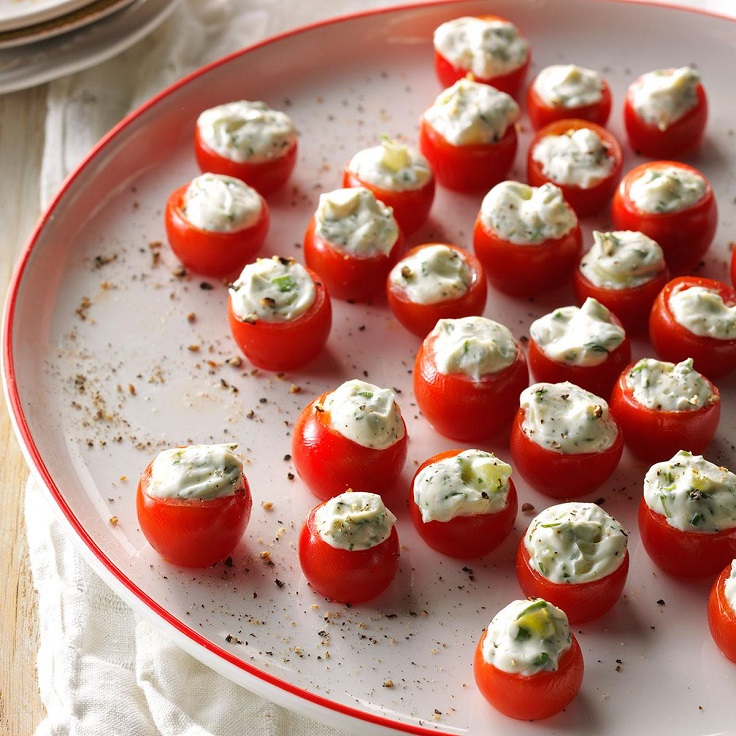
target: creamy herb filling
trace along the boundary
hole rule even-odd
[[[679,451],[671,460],[654,464],[644,476],[644,499],[649,508],[666,518],[667,523],[674,528],[690,532],[715,533],[723,530],[736,528],[736,475],[727,469],[713,464],[700,455],[693,455],[686,451]]]
[[[417,474],[413,485],[414,500],[420,511],[424,522],[434,521],[447,522],[454,518],[497,513],[507,506],[509,483],[512,467],[491,453],[470,448],[454,456],[442,459],[428,465]]]

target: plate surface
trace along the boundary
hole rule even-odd
[[[94,22],[98,21],[132,3],[135,0],[96,0],[78,9],[61,16],[20,28],[0,32],[0,49],[5,49],[37,43],[81,28]]]
[[[0,0],[0,31],[16,29],[50,20],[79,9],[94,1],[92,0]]]
[[[151,32],[166,19],[176,6],[178,0],[135,0],[124,7],[90,25],[25,46],[0,49],[0,94],[26,89],[90,67],[120,53]]]
[[[383,133],[414,142],[418,117],[440,91],[432,69],[431,33],[440,22],[459,15],[488,12],[487,1],[407,7],[341,19],[269,41],[206,68],[145,105],[106,137],[67,182],[42,220],[20,261],[6,304],[4,351],[5,392],[28,462],[47,489],[60,517],[91,564],[128,603],[195,656],[238,683],[292,709],[357,733],[532,734],[543,728],[567,734],[662,732],[666,727],[689,735],[720,732],[731,727],[735,671],[712,644],[704,617],[708,583],[682,584],[658,574],[640,545],[635,519],[644,468],[625,455],[614,477],[587,500],[599,500],[630,532],[631,572],[624,597],[604,619],[575,628],[587,663],[583,689],[567,711],[540,725],[510,722],[485,704],[472,683],[472,653],[478,636],[496,611],[519,594],[512,561],[516,543],[534,513],[520,512],[515,532],[502,548],[482,561],[454,561],[426,549],[410,524],[403,495],[418,462],[455,444],[434,433],[420,416],[411,396],[411,368],[419,342],[396,323],[382,300],[370,307],[336,303],[332,337],[324,354],[303,371],[278,376],[229,362],[237,354],[225,319],[226,289],[221,283],[175,275],[176,262],[165,243],[162,212],[168,193],[197,174],[192,148],[193,123],[201,109],[236,98],[262,99],[292,115],[300,131],[300,159],[290,184],[270,199],[273,225],[263,252],[300,257],[300,242],[320,192],[339,187],[341,167],[354,151],[375,143]],[[368,605],[344,608],[313,594],[301,576],[295,548],[299,524],[316,501],[299,481],[290,460],[290,425],[312,397],[356,376],[396,389],[410,435],[409,459],[400,486],[385,497],[398,519],[403,558],[397,580],[385,595]],[[736,119],[730,99],[736,54],[736,26],[723,18],[653,6],[589,0],[496,0],[492,11],[515,21],[532,41],[534,71],[550,63],[573,62],[603,71],[615,94],[611,128],[623,140],[621,105],[625,88],[639,73],[666,66],[697,63],[710,96],[711,116],[704,147],[688,161],[707,173],[720,203],[720,227],[702,273],[724,279],[735,219]],[[252,521],[230,564],[194,573],[167,566],[149,549],[137,526],[133,501],[137,477],[154,453],[173,444],[238,441],[255,499]],[[459,196],[440,190],[429,222],[409,243],[444,240],[468,247],[481,196]],[[533,301],[515,301],[492,292],[486,312],[523,338],[532,319],[574,300],[567,288]],[[724,415],[708,459],[736,468],[734,380],[722,381]],[[521,500],[540,510],[550,502],[516,479]],[[520,151],[512,178],[523,179],[522,159],[530,134],[524,117]],[[609,226],[605,217],[583,223],[588,244],[591,230]],[[508,460],[508,445],[501,440],[483,446]],[[637,357],[650,352],[645,342],[634,342]],[[640,162],[627,148],[625,169]]]

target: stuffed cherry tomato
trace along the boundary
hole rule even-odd
[[[527,597],[543,598],[566,612],[570,623],[580,623],[596,619],[608,612],[620,598],[626,582],[629,567],[628,540],[627,533],[618,521],[594,503],[570,502],[549,507],[534,518],[519,543],[516,558],[516,573],[521,589]]]
[[[690,67],[657,70],[643,74],[629,86],[624,103],[624,123],[630,143],[636,153],[653,158],[666,158],[677,157],[697,147],[702,140],[708,116],[707,98],[698,72]]]
[[[618,230],[633,230],[642,232],[657,242],[662,248],[670,273],[674,275],[688,274],[700,261],[708,249],[715,235],[718,218],[717,205],[710,183],[701,172],[683,163],[670,161],[657,161],[633,167],[622,179],[614,195],[611,213],[614,228]]]
[[[435,71],[442,85],[448,87],[469,75],[478,82],[490,85],[512,96],[517,97],[527,74],[531,56],[529,43],[514,24],[503,18],[493,15],[459,17],[442,24],[435,29],[433,36]]]
[[[511,428],[510,449],[515,468],[529,484],[541,493],[554,498],[563,499],[577,498],[595,489],[611,476],[617,466],[623,452],[623,438],[605,400],[569,382],[557,383],[537,383],[522,391],[519,401],[520,405]]]
[[[627,367],[618,378],[611,396],[610,408],[622,430],[626,446],[638,458],[650,464],[670,458],[679,450],[684,448],[695,454],[702,454],[713,438],[718,426],[721,410],[720,394],[718,388],[704,376],[695,370],[691,358],[677,364],[646,358]]]
[[[188,184],[175,190],[168,199],[165,211],[165,225],[168,241],[174,253],[184,266],[197,273],[215,278],[226,278],[236,275],[262,246],[269,228],[269,207],[259,193],[236,178],[215,174],[202,174]]]
[[[560,188],[548,183],[536,188],[515,181],[504,181],[493,187],[485,196],[475,222],[473,234],[473,248],[483,266],[490,283],[498,290],[516,296],[533,296],[561,285],[569,279],[582,250],[582,235],[576,214],[563,197]]]
[[[479,691],[492,706],[505,715],[520,720],[538,720],[547,718],[565,709],[574,699],[582,684],[584,672],[584,663],[580,646],[572,632],[565,612],[543,599],[532,600],[515,600],[496,614],[479,640],[474,657],[474,675]]]
[[[581,305],[587,298],[594,298],[613,312],[628,332],[642,332],[648,328],[649,313],[656,296],[669,280],[669,273],[661,247],[645,234],[633,231],[594,232],[592,246],[581,258],[577,268],[573,272],[573,286],[577,301]]]
[[[309,514],[301,529],[298,544],[298,555],[303,574],[314,590],[335,602],[346,604],[359,604],[376,597],[388,587],[398,571],[400,554],[398,537],[395,525],[396,518],[385,506],[380,496],[374,493],[349,491],[341,494],[315,507]]]
[[[506,177],[512,166],[516,155],[518,140],[515,124],[519,117],[519,107],[510,96],[489,86],[466,79],[461,79],[438,96],[432,106],[421,116],[419,126],[419,147],[429,162],[439,183],[448,189],[464,192],[486,191]]]
[[[399,143],[386,139],[380,145],[361,150],[350,159],[343,173],[343,187],[363,187],[372,191],[376,198],[392,209],[397,222],[403,234],[407,236],[413,233],[427,220],[435,195],[435,178],[428,162],[422,154]]]
[[[491,453],[475,449],[446,451],[429,458],[419,467],[411,483],[409,497],[410,517],[420,536],[432,548],[447,556],[458,558],[477,558],[492,552],[509,536],[516,520],[518,501],[511,474],[511,466],[497,458]]]
[[[537,381],[553,383],[568,381],[592,393],[608,397],[618,376],[631,359],[631,347],[629,339],[619,320],[604,306],[591,297],[585,301],[581,307],[569,306],[556,309],[533,322],[530,326],[529,359],[530,371]]]
[[[159,453],[144,470],[137,487],[136,498],[137,516],[142,532],[152,547],[168,562],[182,567],[206,567],[225,559],[238,544],[248,524],[252,507],[252,497],[248,483],[243,473],[243,463],[235,453],[236,444],[195,445],[170,449]]]
[[[377,199],[371,191],[361,186],[336,190],[320,195],[318,207],[307,228],[304,239],[304,253],[306,265],[318,274],[333,298],[353,302],[364,302],[384,293],[386,279],[391,269],[401,256],[404,245],[404,238],[391,209]]]
[[[707,618],[710,632],[715,643],[724,656],[736,664],[736,559],[724,568],[715,581],[710,592],[707,605]]]
[[[529,147],[527,157],[527,180],[535,187],[550,181],[561,188],[564,197],[580,218],[588,217],[597,213],[609,202],[620,180],[623,162],[622,148],[613,134],[603,127],[584,120],[565,119],[552,122],[537,132]]]
[[[244,354],[255,366],[272,371],[281,371],[299,368],[318,356],[327,342],[331,330],[332,314],[330,298],[319,277],[292,259],[275,256],[269,259],[258,259],[244,268],[239,277],[229,289],[228,310],[229,325],[234,339]]]
[[[350,380],[313,401],[301,412],[294,425],[292,437],[292,455],[297,472],[312,493],[323,501],[349,490],[386,492],[394,485],[403,470],[407,453],[407,437],[405,424],[393,391],[359,380]]]
[[[645,475],[643,496],[639,507],[638,522],[642,545],[654,563],[666,573],[679,578],[704,578],[716,575],[734,556],[736,549],[736,475],[725,468],[717,466],[702,457],[680,450],[670,460],[654,464]]]
[[[534,128],[538,130],[555,121],[563,119],[579,119],[605,126],[610,113],[612,102],[610,87],[604,78],[598,72],[571,64],[565,65],[553,65],[543,68],[532,82],[527,91],[527,112]]]
[[[661,359],[676,362],[692,358],[696,369],[712,380],[732,372],[736,367],[736,290],[721,282],[711,279],[695,277],[679,277],[670,281],[656,298],[650,314],[649,330],[650,342]]]
[[[467,317],[454,320],[440,320],[424,340],[416,356],[413,374],[413,385],[416,402],[424,417],[437,432],[457,440],[474,441],[485,439],[507,427],[515,412],[519,394],[529,383],[526,358],[507,327],[484,317]]]
[[[228,102],[203,111],[198,118],[195,129],[195,155],[201,171],[223,174],[240,179],[265,196],[280,188],[286,182],[295,166],[297,157],[297,133],[292,120],[283,112],[272,110],[264,102],[240,101]]]
[[[419,245],[407,253],[392,269],[387,280],[387,296],[389,307],[399,322],[411,332],[423,338],[427,335],[440,319],[451,319],[482,314],[487,299],[487,283],[481,263],[474,255],[454,245],[438,243]]]

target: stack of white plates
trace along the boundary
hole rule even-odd
[[[88,67],[112,57],[137,41],[163,21],[175,6],[177,0],[0,0],[0,94],[34,86]]]

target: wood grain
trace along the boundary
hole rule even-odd
[[[9,736],[29,736],[43,717],[44,713],[38,691],[35,666],[38,643],[36,600],[31,578],[23,514],[24,492],[28,471],[14,434],[6,407],[3,401],[0,413],[0,440],[2,451],[0,497],[0,577],[4,586],[0,601],[0,733]],[[4,296],[18,256],[32,231],[39,214],[39,172],[44,139],[44,125],[46,109],[46,87],[0,96],[0,277]]]

